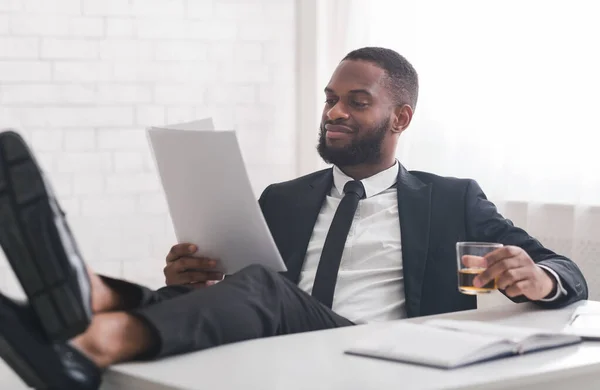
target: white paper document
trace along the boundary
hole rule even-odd
[[[148,136],[168,205],[178,242],[195,244],[199,247],[198,255],[219,259],[219,269],[228,275],[252,264],[260,264],[276,271],[286,271],[285,265],[270,233],[252,189],[234,131],[214,131],[211,118],[180,124],[149,128]]]
[[[600,307],[593,305],[585,305],[577,308],[573,313],[570,320],[564,328],[563,331],[569,334],[574,334],[589,340],[600,340]]]

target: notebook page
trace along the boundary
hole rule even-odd
[[[512,347],[506,344],[504,340],[496,336],[472,334],[418,324],[406,323],[396,323],[358,342],[346,351],[349,353],[401,361],[439,367],[448,368],[510,352],[512,351]]]
[[[577,308],[573,314],[568,324],[563,328],[563,333],[575,335],[592,340],[600,340],[600,309],[597,307],[591,307],[583,306]]]
[[[452,329],[469,333],[476,334],[494,336],[515,343],[520,343],[529,338],[540,335],[551,335],[554,333],[540,329],[509,326],[477,321],[435,319],[424,322],[425,324],[439,328]]]

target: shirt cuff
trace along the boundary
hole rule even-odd
[[[553,276],[556,281],[557,285],[556,294],[553,296],[549,298],[540,299],[539,301],[545,302],[549,302],[557,300],[559,298],[564,295],[568,295],[566,290],[563,286],[560,278],[556,272],[550,268],[546,266],[537,264],[539,265],[536,265],[549,273]]]

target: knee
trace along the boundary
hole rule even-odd
[[[278,277],[278,273],[274,271],[269,268],[259,264],[253,264],[240,270],[238,273],[241,276],[271,280]]]

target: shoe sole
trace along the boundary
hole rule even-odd
[[[16,132],[8,131],[0,134],[0,243],[10,264],[41,323],[46,336],[52,341],[66,341],[85,331],[91,319],[89,280],[84,264],[64,218],[49,186],[24,140]]]
[[[98,389],[101,378],[97,368],[86,358],[74,349],[66,346],[59,352],[57,345],[47,341],[35,314],[24,307],[21,307],[0,294],[0,356],[7,364],[22,380],[28,386],[37,390]],[[63,363],[67,360],[79,359],[77,372],[73,371],[72,367]],[[82,376],[87,373],[86,381],[82,381]]]

